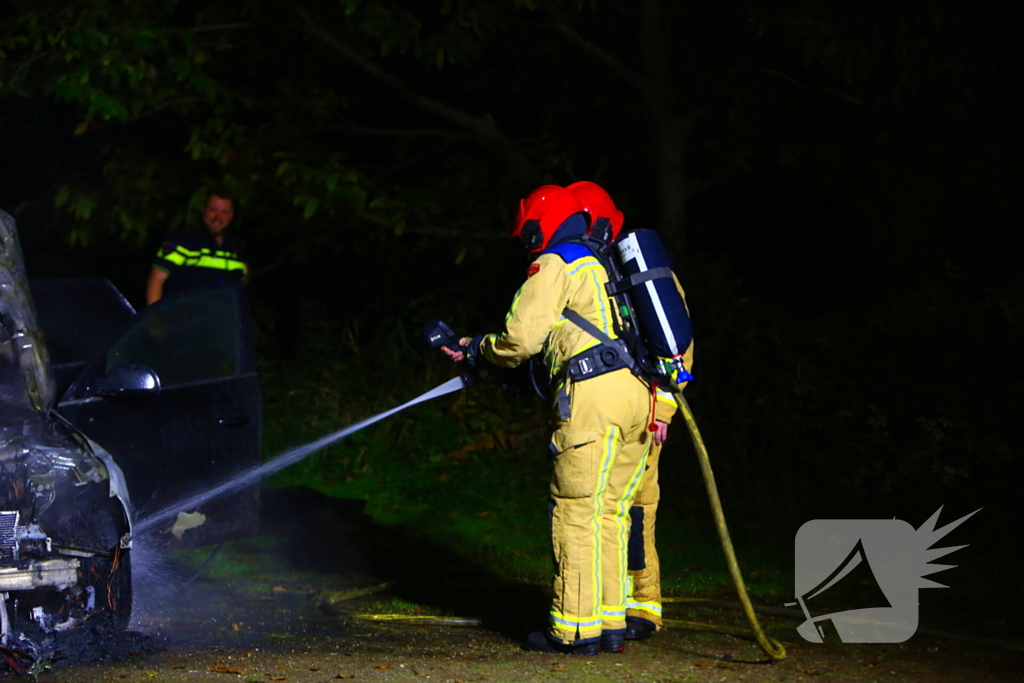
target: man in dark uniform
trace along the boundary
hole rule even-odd
[[[203,214],[203,224],[182,232],[172,234],[165,242],[157,254],[147,282],[146,294],[147,304],[155,303],[164,296],[191,289],[199,289],[225,283],[247,281],[248,269],[243,256],[241,243],[225,232],[234,217],[233,200],[215,191],[209,195]]]

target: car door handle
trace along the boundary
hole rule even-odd
[[[233,428],[247,426],[252,424],[253,420],[251,415],[243,415],[229,415],[216,418],[217,425],[222,427]]]

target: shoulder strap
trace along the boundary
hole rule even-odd
[[[615,344],[614,340],[612,339],[595,325],[586,319],[577,312],[567,307],[562,310],[562,315],[567,319],[604,344],[611,345]]]
[[[614,282],[610,282],[606,284],[606,290],[610,296],[614,296],[645,282],[656,279],[668,278],[672,278],[672,270],[668,267],[656,267],[643,272],[634,274]]]
[[[603,345],[614,348],[618,351],[628,368],[636,374],[640,372],[640,368],[632,356],[627,346],[622,339],[614,340],[592,323],[577,312],[567,307],[563,309],[562,314],[565,318],[576,325],[596,339]]]

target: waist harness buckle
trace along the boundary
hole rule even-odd
[[[620,369],[629,367],[618,348],[601,344],[579,353],[569,359],[566,364],[568,378],[574,381],[581,381],[602,375]]]

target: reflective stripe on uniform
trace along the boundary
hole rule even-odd
[[[631,597],[632,587],[631,578],[628,573],[628,544],[630,529],[629,509],[642,480],[650,447],[648,445],[633,474],[624,492],[623,498],[617,502],[617,508],[615,518],[618,528],[618,534],[620,542],[620,554],[619,563],[620,585],[623,589],[623,598]]]
[[[161,258],[175,265],[179,266],[184,265],[187,258],[176,250],[166,254],[162,253],[158,254],[158,258]]]
[[[587,276],[595,294],[595,301],[598,305],[599,323],[600,329],[611,337],[615,338],[611,317],[610,302],[599,276],[606,272],[595,257],[585,257],[572,266],[567,272],[571,280],[581,276]]]
[[[592,289],[599,319],[596,323],[601,330],[611,338],[617,338],[614,328],[611,304],[599,275],[605,272],[599,261],[591,255],[565,265],[565,272],[571,279],[586,278]],[[545,358],[545,363],[548,367],[552,378],[558,377],[565,364],[556,362],[554,358],[555,349],[545,344],[544,354]],[[582,353],[600,344],[600,340],[589,338],[584,345],[576,349],[574,353]],[[569,320],[562,315],[554,325],[552,332],[562,327]]]
[[[245,270],[245,263],[239,260],[222,257],[203,255],[194,265],[198,267],[203,267],[230,271],[235,270]]]
[[[610,470],[615,458],[615,446],[618,436],[618,426],[609,426],[604,441],[604,452],[601,459],[597,490],[595,494],[596,504],[596,509],[593,519],[594,548],[592,585],[593,589],[593,605],[601,605],[603,544],[602,535],[602,520],[604,505],[604,493],[607,489]]]
[[[518,306],[522,292],[522,287],[516,292],[505,319],[506,325],[510,321],[514,314]],[[494,335],[495,339],[498,335]]]
[[[660,616],[662,615],[662,607],[661,603],[655,602],[645,602],[627,601],[626,608],[629,609],[648,612]]]
[[[624,618],[626,614],[626,606],[609,606],[603,605],[601,609],[603,618]]]
[[[157,257],[163,259],[172,264],[178,266],[198,267],[229,271],[246,269],[245,263],[237,258],[237,255],[232,252],[213,250],[206,248],[196,251],[186,249],[179,245],[173,250],[167,253],[160,252]]]
[[[578,630],[581,639],[588,637],[585,633],[591,631],[595,631],[599,634],[602,629],[603,623],[603,618],[599,615],[593,615],[585,618],[581,617],[574,618],[554,611],[551,611],[550,616],[553,626],[574,631]]]

